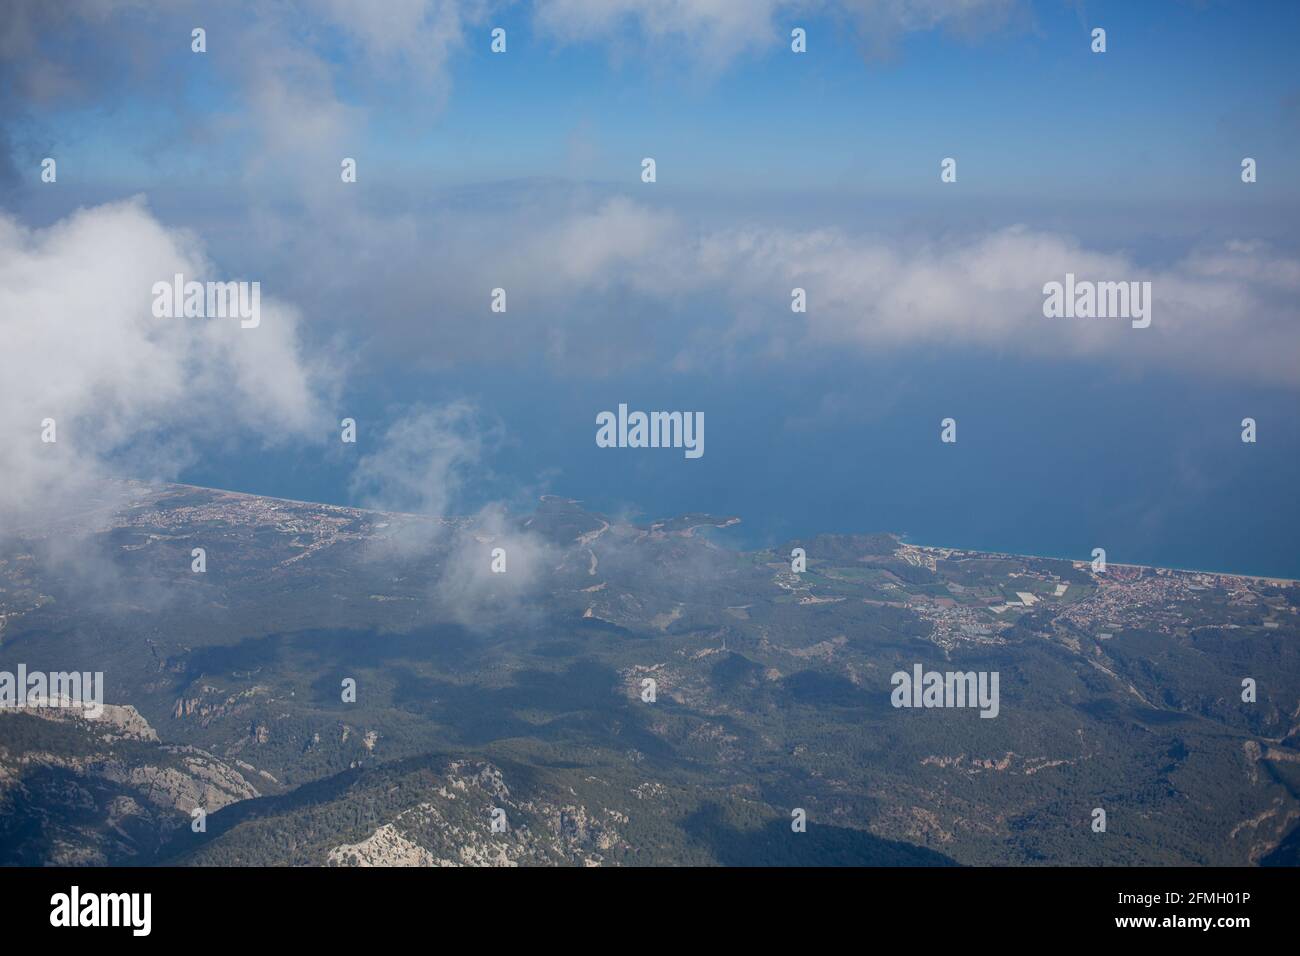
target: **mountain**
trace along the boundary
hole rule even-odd
[[[1292,860],[1300,821],[1300,591],[1296,582],[1017,556],[915,546],[891,534],[810,536],[754,553],[724,546],[733,517],[691,514],[637,524],[586,511],[579,502],[547,496],[532,514],[434,518],[273,499],[200,488],[117,483],[66,520],[10,536],[0,551],[0,670],[103,672],[107,708],[94,720],[82,708],[0,707],[0,862],[379,865],[902,864],[1249,864]],[[896,674],[910,676],[919,671],[996,678],[997,706],[898,706]]]

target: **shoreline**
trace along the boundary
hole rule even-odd
[[[1150,571],[1166,571],[1178,573],[1238,578],[1287,586],[1300,585],[1300,578],[1290,578],[1231,571],[1178,567],[1171,565],[1146,565],[1106,560],[1107,567],[1119,567]],[[942,544],[926,544],[910,539],[905,535],[898,535],[902,543],[929,550],[951,550],[1003,558],[1013,557],[1063,561],[1086,566],[1091,563],[1090,559],[1054,555],[1032,554],[1020,552],[1006,552],[971,548]]]
[[[111,480],[153,487],[182,488],[252,498],[260,498],[303,506],[336,508],[351,511],[430,520],[465,520],[466,516],[448,515],[436,516],[413,513],[390,512],[325,502],[308,501],[190,484],[183,482],[154,482],[129,478],[115,478]],[[1025,558],[1043,560],[1065,561],[1087,566],[1091,559],[1057,555],[993,550],[948,544],[934,544],[913,540],[907,532],[877,531],[871,532],[852,531],[838,532],[821,532],[841,536],[869,533],[884,533],[894,535],[900,543],[930,550],[948,550],[1000,558]],[[1187,574],[1237,578],[1282,586],[1300,585],[1300,579],[1236,571],[1180,567],[1169,565],[1152,565],[1107,561],[1108,566],[1149,571],[1164,571]],[[732,517],[725,525],[702,524],[695,527],[708,536],[744,523],[743,518]],[[548,498],[580,504],[581,500],[553,494],[539,496],[539,501]],[[735,548],[739,551],[760,551],[768,549],[760,546]],[[714,540],[716,544],[726,547],[728,543]],[[660,523],[672,518],[660,518]]]

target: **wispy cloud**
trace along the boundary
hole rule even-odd
[[[483,467],[483,448],[491,442],[491,429],[484,426],[473,404],[462,401],[436,407],[419,407],[407,410],[387,427],[379,439],[375,450],[362,456],[352,474],[350,482],[352,494],[364,507],[385,511],[441,516],[448,515],[475,470]]]
[[[700,66],[719,72],[739,57],[789,43],[791,28],[807,24],[810,16],[828,16],[845,22],[859,34],[867,50],[876,55],[889,51],[893,42],[906,33],[944,28],[967,37],[1003,28],[1024,5],[1018,0],[538,0],[535,19],[541,30],[559,42],[598,41],[609,45],[612,52],[621,56],[640,46],[660,53],[666,47],[684,51]]]

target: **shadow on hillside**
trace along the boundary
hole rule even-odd
[[[741,829],[728,823],[722,808],[716,804],[707,804],[683,821],[683,828],[691,838],[708,846],[719,863],[729,866],[957,866],[957,862],[941,853],[902,842],[883,839],[865,831],[819,823],[810,820],[804,833],[793,833],[789,822],[778,818],[754,830]]]

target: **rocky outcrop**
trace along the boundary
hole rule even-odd
[[[160,744],[157,733],[132,706],[106,705],[101,716],[90,720],[76,708],[46,707],[0,710],[0,864],[110,865],[151,860],[171,837],[189,824],[194,807],[213,812],[232,803],[261,795],[242,772],[221,758],[200,749]],[[17,753],[6,747],[5,722],[40,719],[22,730],[28,745]],[[40,728],[49,723],[48,737]]]
[[[340,844],[327,852],[325,862],[329,866],[503,866],[568,864],[601,865],[604,852],[627,846],[615,825],[626,823],[627,818],[613,810],[593,811],[575,802],[556,803],[542,799],[521,800],[513,798],[500,768],[481,761],[455,760],[446,765],[445,775],[426,791],[427,799],[403,811],[358,842]],[[505,829],[493,830],[494,815]]]
[[[212,812],[237,801],[260,796],[258,790],[240,773],[211,754],[195,750],[176,751],[171,748],[163,748],[169,752],[182,753],[181,766],[129,766],[116,761],[107,762],[95,768],[105,778],[129,785],[140,791],[146,800],[158,806],[177,810],[187,814],[196,807]]]
[[[435,866],[435,859],[430,852],[405,837],[391,824],[385,824],[375,831],[370,837],[356,844],[343,844],[328,853],[327,865],[367,867],[384,866]]]

